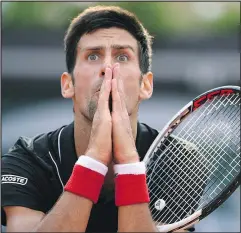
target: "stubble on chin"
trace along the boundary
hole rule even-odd
[[[91,100],[88,105],[88,108],[89,118],[92,122],[93,120],[94,116],[97,109],[97,102],[93,100]]]
[[[94,116],[96,112],[98,105],[98,99],[96,100],[97,99],[92,99],[89,101],[88,108],[88,116],[90,121],[93,121]],[[112,111],[112,97],[110,94],[109,101],[109,107],[111,113]]]

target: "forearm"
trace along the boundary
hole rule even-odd
[[[69,192],[64,192],[53,208],[51,210],[36,227],[32,232],[73,232],[71,231],[80,232],[85,232],[88,222],[93,203],[92,201],[88,199],[74,194]]]
[[[150,200],[146,180],[146,171],[144,162],[139,163],[139,159],[136,155],[136,159],[133,163],[117,164],[114,167],[114,171],[116,175],[115,182],[115,201],[118,208],[118,232],[158,232],[152,220],[152,217],[149,208],[149,204],[148,204]]]
[[[80,156],[74,167],[72,174],[66,185],[64,189],[65,191],[54,207],[50,212],[43,220],[40,225],[36,229],[36,231],[53,231],[57,232],[59,231],[66,232],[75,231],[80,232],[84,232],[87,226],[91,210],[93,203],[97,203],[100,191],[104,181],[104,178],[107,172],[108,168],[103,164],[88,156]]]
[[[157,230],[152,220],[151,214],[147,203],[140,203],[142,204],[137,204],[125,206],[120,206],[118,209],[118,231],[121,232],[157,232]]]

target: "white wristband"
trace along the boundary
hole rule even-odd
[[[100,162],[90,157],[85,155],[81,155],[78,159],[76,163],[76,165],[80,165],[84,167],[88,168],[101,174],[105,176],[108,170],[108,167]]]
[[[114,167],[114,171],[115,175],[126,174],[133,174],[137,175],[140,174],[144,174],[146,173],[146,169],[145,164],[144,162],[136,162],[138,163],[121,164],[115,164]]]

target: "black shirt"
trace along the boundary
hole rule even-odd
[[[63,191],[64,186],[68,180],[72,172],[73,167],[77,159],[74,140],[74,125],[72,122],[70,125],[64,126],[52,132],[39,135],[33,138],[20,137],[12,148],[2,158],[2,179],[7,180],[6,183],[2,181],[2,207],[7,206],[22,206],[47,213],[53,206]],[[107,201],[103,198],[100,198],[97,204],[93,206],[87,230],[92,231],[117,231],[117,209],[113,199]],[[138,123],[136,145],[140,158],[143,159],[146,152],[158,133],[157,131],[144,124]],[[9,183],[9,179],[6,175],[14,175],[27,178],[27,182],[25,185],[26,179],[19,180],[18,183]],[[2,208],[2,224],[6,224],[5,214]]]
[[[63,191],[64,186],[67,182],[72,172],[73,167],[78,158],[75,150],[74,135],[74,122],[46,134],[41,134],[33,138],[20,137],[12,148],[2,158],[2,224],[6,226],[6,216],[3,207],[8,206],[21,206],[47,213],[53,206]],[[87,228],[87,231],[96,232],[117,232],[118,216],[118,210],[115,205],[114,194],[107,198],[102,193],[97,204],[93,206]],[[138,123],[137,130],[136,147],[141,160],[143,159],[150,146],[158,134],[158,131],[142,123]]]

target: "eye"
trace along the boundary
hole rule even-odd
[[[90,61],[94,61],[98,60],[99,56],[95,54],[92,54],[88,55],[88,60]]]
[[[122,55],[117,56],[117,60],[121,62],[129,61],[127,60],[129,59],[127,55],[126,55],[120,54]]]

